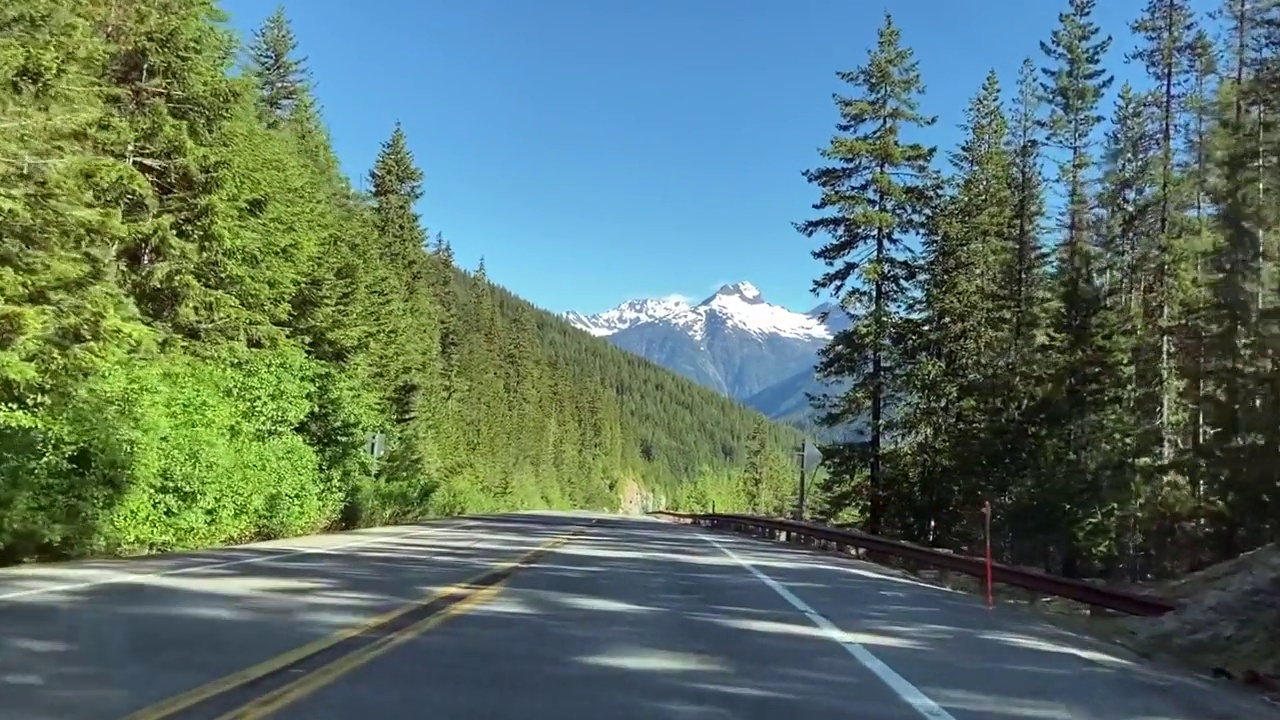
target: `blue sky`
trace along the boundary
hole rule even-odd
[[[833,132],[835,71],[862,64],[887,8],[918,57],[927,88],[923,109],[940,117],[925,138],[945,151],[958,142],[962,109],[992,67],[1010,89],[1023,58],[1035,58],[1067,0],[488,0],[298,0],[284,5],[313,71],[338,154],[351,177],[361,178],[397,119],[402,122],[427,181],[420,211],[427,226],[450,239],[461,265],[473,268],[482,255],[491,278],[548,310],[600,311],[629,298],[681,294],[699,299],[725,281],[750,280],[773,302],[804,310],[817,303],[808,288],[822,266],[808,256],[815,243],[794,232],[790,223],[807,217],[816,194],[801,176]],[[1120,80],[1138,71],[1124,66],[1122,54],[1133,46],[1126,24],[1140,12],[1145,0],[1101,0],[1096,17],[1115,38],[1112,66]],[[234,26],[247,33],[275,8],[277,0],[223,0]]]

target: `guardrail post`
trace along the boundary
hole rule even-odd
[[[951,575],[951,571],[944,566],[937,568],[937,579],[940,584],[945,587],[950,587],[949,583]],[[951,554],[951,551],[946,549],[938,548],[938,552]]]

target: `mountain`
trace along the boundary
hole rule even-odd
[[[847,383],[830,384],[820,380],[812,370],[805,370],[770,386],[750,397],[743,399],[743,403],[775,420],[797,428],[821,441],[843,441],[864,440],[868,437],[869,417],[864,417],[839,430],[833,430],[820,426],[816,420],[817,414],[810,404],[809,395],[837,394],[844,388],[848,387]],[[886,418],[891,418],[896,412],[896,403],[890,401],[885,408]]]
[[[809,394],[818,395],[828,391],[826,386],[811,369],[807,368],[760,391],[743,399],[743,403],[775,419],[795,425],[807,426],[811,421],[813,413],[808,398]]]
[[[758,289],[748,281],[723,285],[714,294],[694,306],[680,300],[634,299],[595,316],[572,312],[563,315],[571,324],[594,335],[606,337],[616,346],[640,356],[757,409],[768,416],[802,427],[810,427],[807,392],[821,392],[821,386],[812,372],[819,351],[837,331],[848,326],[848,317],[836,306],[827,302],[803,314],[766,301]]]
[[[689,309],[688,303],[682,299],[640,299],[628,301],[608,311],[593,315],[586,315],[572,311],[563,314],[564,318],[571,324],[596,336],[608,336],[636,325],[666,316],[674,312]]]
[[[852,323],[850,316],[839,309],[839,306],[834,303],[824,302],[808,312],[806,316],[823,323],[832,335],[842,331],[850,327]]]

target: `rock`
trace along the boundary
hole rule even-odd
[[[1127,618],[1121,621],[1139,643],[1150,646],[1161,646],[1177,654],[1211,663],[1216,677],[1221,670],[1231,676],[1250,670],[1259,677],[1280,671],[1280,547],[1273,544],[1178,580],[1169,593],[1181,599],[1178,610],[1158,618]]]

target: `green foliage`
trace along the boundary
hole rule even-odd
[[[913,52],[901,44],[901,32],[887,12],[876,43],[864,66],[837,75],[857,93],[849,97],[837,95],[837,134],[820,153],[827,165],[805,171],[805,179],[819,189],[820,198],[812,207],[821,215],[795,225],[804,236],[826,235],[830,240],[812,254],[830,269],[814,282],[814,291],[828,291],[855,320],[823,349],[817,368],[822,379],[848,379],[852,386],[838,396],[818,398],[826,426],[840,426],[868,414],[870,427],[864,451],[869,470],[868,529],[876,533],[883,513],[882,500],[886,484],[882,450],[889,425],[885,406],[903,391],[902,358],[913,324],[907,320],[911,288],[920,267],[907,242],[925,227],[938,189],[938,179],[931,166],[935,148],[901,140],[911,129],[933,125],[936,119],[919,112],[918,99],[924,88]]]
[[[260,87],[258,105],[268,126],[274,126],[291,118],[310,97],[308,72],[305,66],[305,59],[297,55],[298,43],[285,15],[283,7],[278,7],[253,34],[253,39],[247,49],[249,72]]]
[[[838,137],[836,146],[861,150],[818,177],[829,216],[816,223],[839,239],[821,250],[867,246],[862,229],[913,228],[923,251],[912,273],[899,273],[891,296],[914,299],[893,342],[882,342],[899,382],[898,420],[871,458],[859,442],[828,447],[828,475],[815,510],[821,517],[852,519],[906,538],[975,552],[982,545],[984,501],[993,503],[993,548],[1006,560],[1072,575],[1141,576],[1190,570],[1280,538],[1280,478],[1273,459],[1280,442],[1280,366],[1280,216],[1272,199],[1280,180],[1273,119],[1280,111],[1280,52],[1274,3],[1224,2],[1225,42],[1216,50],[1186,0],[1150,0],[1131,25],[1139,44],[1130,55],[1147,73],[1150,87],[1119,87],[1108,123],[1101,111],[1112,81],[1104,60],[1111,42],[1092,18],[1095,0],[1067,0],[1057,28],[1042,46],[1046,67],[1024,63],[1010,109],[1002,110],[997,79],[990,75],[970,105],[945,194],[928,204],[899,204],[869,215],[870,188],[847,200],[837,188],[876,163],[874,152]],[[854,395],[870,396],[876,384],[865,334],[837,335],[825,353],[828,375],[855,382]],[[817,281],[859,276],[861,296],[886,289],[885,273],[866,274],[862,255],[832,256],[837,266]],[[884,30],[862,79],[904,77],[884,70],[910,53],[886,42]],[[854,302],[855,327],[875,327],[880,307]],[[1041,165],[1056,164],[1057,203]],[[1062,208],[1055,226],[1045,227],[1046,207]],[[866,401],[845,406],[863,413]],[[870,97],[897,97],[887,89]]]
[[[746,508],[740,489],[750,432],[752,473],[771,498],[785,495],[785,452],[799,437],[742,407],[578,330],[453,263],[451,248],[438,235],[434,245],[414,208],[426,189],[403,128],[395,126],[370,172],[370,195],[358,194],[340,174],[293,34],[280,10],[254,35],[240,76],[231,63],[239,49],[210,0],[154,0],[120,3],[19,0],[0,11],[0,561],[191,548],[451,514],[546,508]],[[386,453],[373,458],[365,446],[380,433]]]

